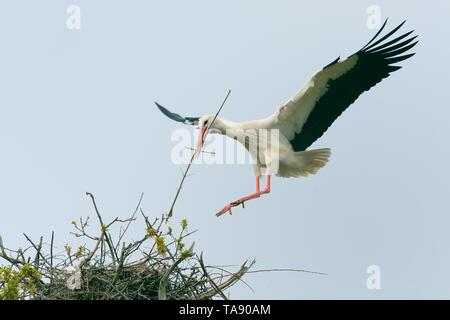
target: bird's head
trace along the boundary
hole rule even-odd
[[[214,134],[215,133],[219,133],[223,134],[225,131],[225,126],[223,120],[218,117],[214,115],[205,115],[200,117],[198,122],[199,132],[195,153],[195,155],[197,158],[201,150],[206,139],[207,134],[210,133]]]

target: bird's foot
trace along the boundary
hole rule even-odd
[[[219,211],[216,215],[218,217],[223,215],[229,212],[232,215],[231,208],[235,207],[241,204],[243,208],[245,208],[244,203],[247,201],[258,198],[262,195],[265,194],[270,193],[270,176],[271,175],[267,176],[267,185],[265,189],[261,191],[260,192],[259,176],[257,177],[256,184],[256,192],[252,194],[242,198],[230,203]]]
[[[231,213],[232,215],[231,208],[241,205],[244,209],[245,207],[244,203],[249,200],[254,199],[259,197],[261,193],[259,193],[259,192],[252,195],[245,197],[239,199],[235,201],[230,203],[219,211],[216,215],[218,217],[229,212],[231,216]]]
[[[227,205],[218,212],[216,214],[217,217],[219,217],[227,213],[232,214],[231,208],[232,208],[238,205],[237,203],[236,205],[234,201],[233,203],[231,203]]]

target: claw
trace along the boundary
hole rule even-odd
[[[216,214],[217,218],[218,217],[227,213],[230,213],[228,214],[232,215],[231,209],[233,206],[233,204],[231,203],[229,204],[222,209],[217,213]]]
[[[241,204],[242,204],[242,207],[245,208],[244,203],[244,202],[246,202],[241,199],[238,200],[230,203],[219,211],[216,215],[218,217],[226,213],[229,213],[231,216],[232,214],[231,208],[235,207]]]

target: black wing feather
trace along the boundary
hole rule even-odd
[[[194,125],[198,123],[199,119],[199,117],[183,117],[180,115],[176,113],[174,113],[170,111],[161,105],[159,103],[155,102],[156,106],[158,107],[161,112],[169,118],[177,122],[180,122],[185,124]]]
[[[328,81],[328,90],[323,96],[319,98],[299,133],[295,134],[294,138],[290,141],[295,151],[301,151],[305,150],[325,132],[329,127],[363,92],[368,90],[393,72],[400,69],[400,66],[393,66],[392,64],[405,60],[413,56],[415,53],[409,54],[401,55],[415,46],[418,41],[412,42],[416,36],[410,38],[402,42],[399,42],[409,36],[413,32],[409,32],[388,42],[383,44],[382,42],[394,34],[405,22],[402,23],[380,39],[372,43],[380,34],[386,24],[387,19],[382,27],[372,39],[359,51],[355,55],[359,56],[356,65],[350,70],[337,79]]]

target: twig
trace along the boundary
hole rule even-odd
[[[107,231],[107,227],[103,222],[103,220],[99,211],[94,197],[92,193],[88,192],[86,192],[86,196],[87,194],[91,199],[97,216],[101,226],[102,233],[104,236],[107,244],[110,250],[112,261],[114,266],[116,265],[117,259],[117,254],[114,249],[112,242],[108,236]]]
[[[0,235],[0,257],[4,259],[10,263],[14,265],[21,264],[25,263],[21,261],[20,260],[9,257],[9,256],[6,252],[5,248],[3,244],[3,241]]]
[[[228,300],[224,293],[223,292],[219,287],[213,280],[208,273],[204,265],[202,254],[202,252],[199,258],[199,262],[204,274],[204,275],[208,280],[213,288],[216,292],[218,294],[225,300]]]
[[[299,269],[281,268],[276,268],[272,269],[262,269],[250,271],[247,272],[247,274],[256,273],[276,272],[293,272],[306,273],[320,275],[327,275],[329,274],[325,273],[313,271]]]
[[[34,262],[35,267],[38,268],[39,264],[39,259],[42,247],[43,238],[41,235],[37,250]]]
[[[168,217],[172,217],[173,214],[173,210],[177,200],[180,193],[186,177],[195,158],[195,153],[193,153],[191,157],[190,161],[187,166],[185,171],[184,172],[180,183],[176,193],[174,199],[168,212]],[[212,122],[209,124],[208,128],[210,128],[215,121],[217,117],[221,111],[228,98],[231,93],[231,90],[229,90],[221,105],[215,115]]]
[[[50,276],[50,281],[52,284],[53,280],[53,270],[54,272],[53,264],[54,254],[53,256],[54,239],[54,231],[52,231],[50,247],[50,263],[51,267]]]
[[[50,264],[47,260],[42,254],[40,249],[34,243],[24,232],[23,234],[25,237],[30,243],[36,251],[36,257],[40,257],[42,258],[42,259],[46,264],[50,265]],[[36,262],[36,258],[35,259],[35,264]]]
[[[213,155],[217,154],[216,153],[215,151],[207,151],[203,150],[202,152],[201,150],[201,153]],[[195,151],[195,148],[189,147],[186,146],[185,148],[192,151]]]
[[[221,291],[231,286],[240,279],[243,275],[247,273],[249,269],[253,266],[254,262],[253,260],[247,267],[247,263],[244,263],[238,271],[231,276],[225,281],[219,285]],[[200,296],[200,299],[209,299],[217,294],[217,293],[214,288],[204,293]]]
[[[140,207],[144,194],[145,193],[141,193],[139,200],[135,209],[132,215],[123,231],[119,237],[116,248],[120,243],[124,235],[127,231],[131,223],[135,217]]]
[[[104,232],[102,232],[96,243],[95,247],[94,248],[89,254],[79,265],[79,267],[80,269],[89,262],[97,251],[101,243],[102,244],[103,244],[104,236]]]
[[[192,251],[193,247],[192,245],[188,252],[191,254],[187,255],[181,255],[174,263],[166,272],[160,281],[158,293],[158,299],[161,300],[166,300],[167,298],[167,293],[168,279],[170,275],[181,262],[186,259],[193,255]]]

